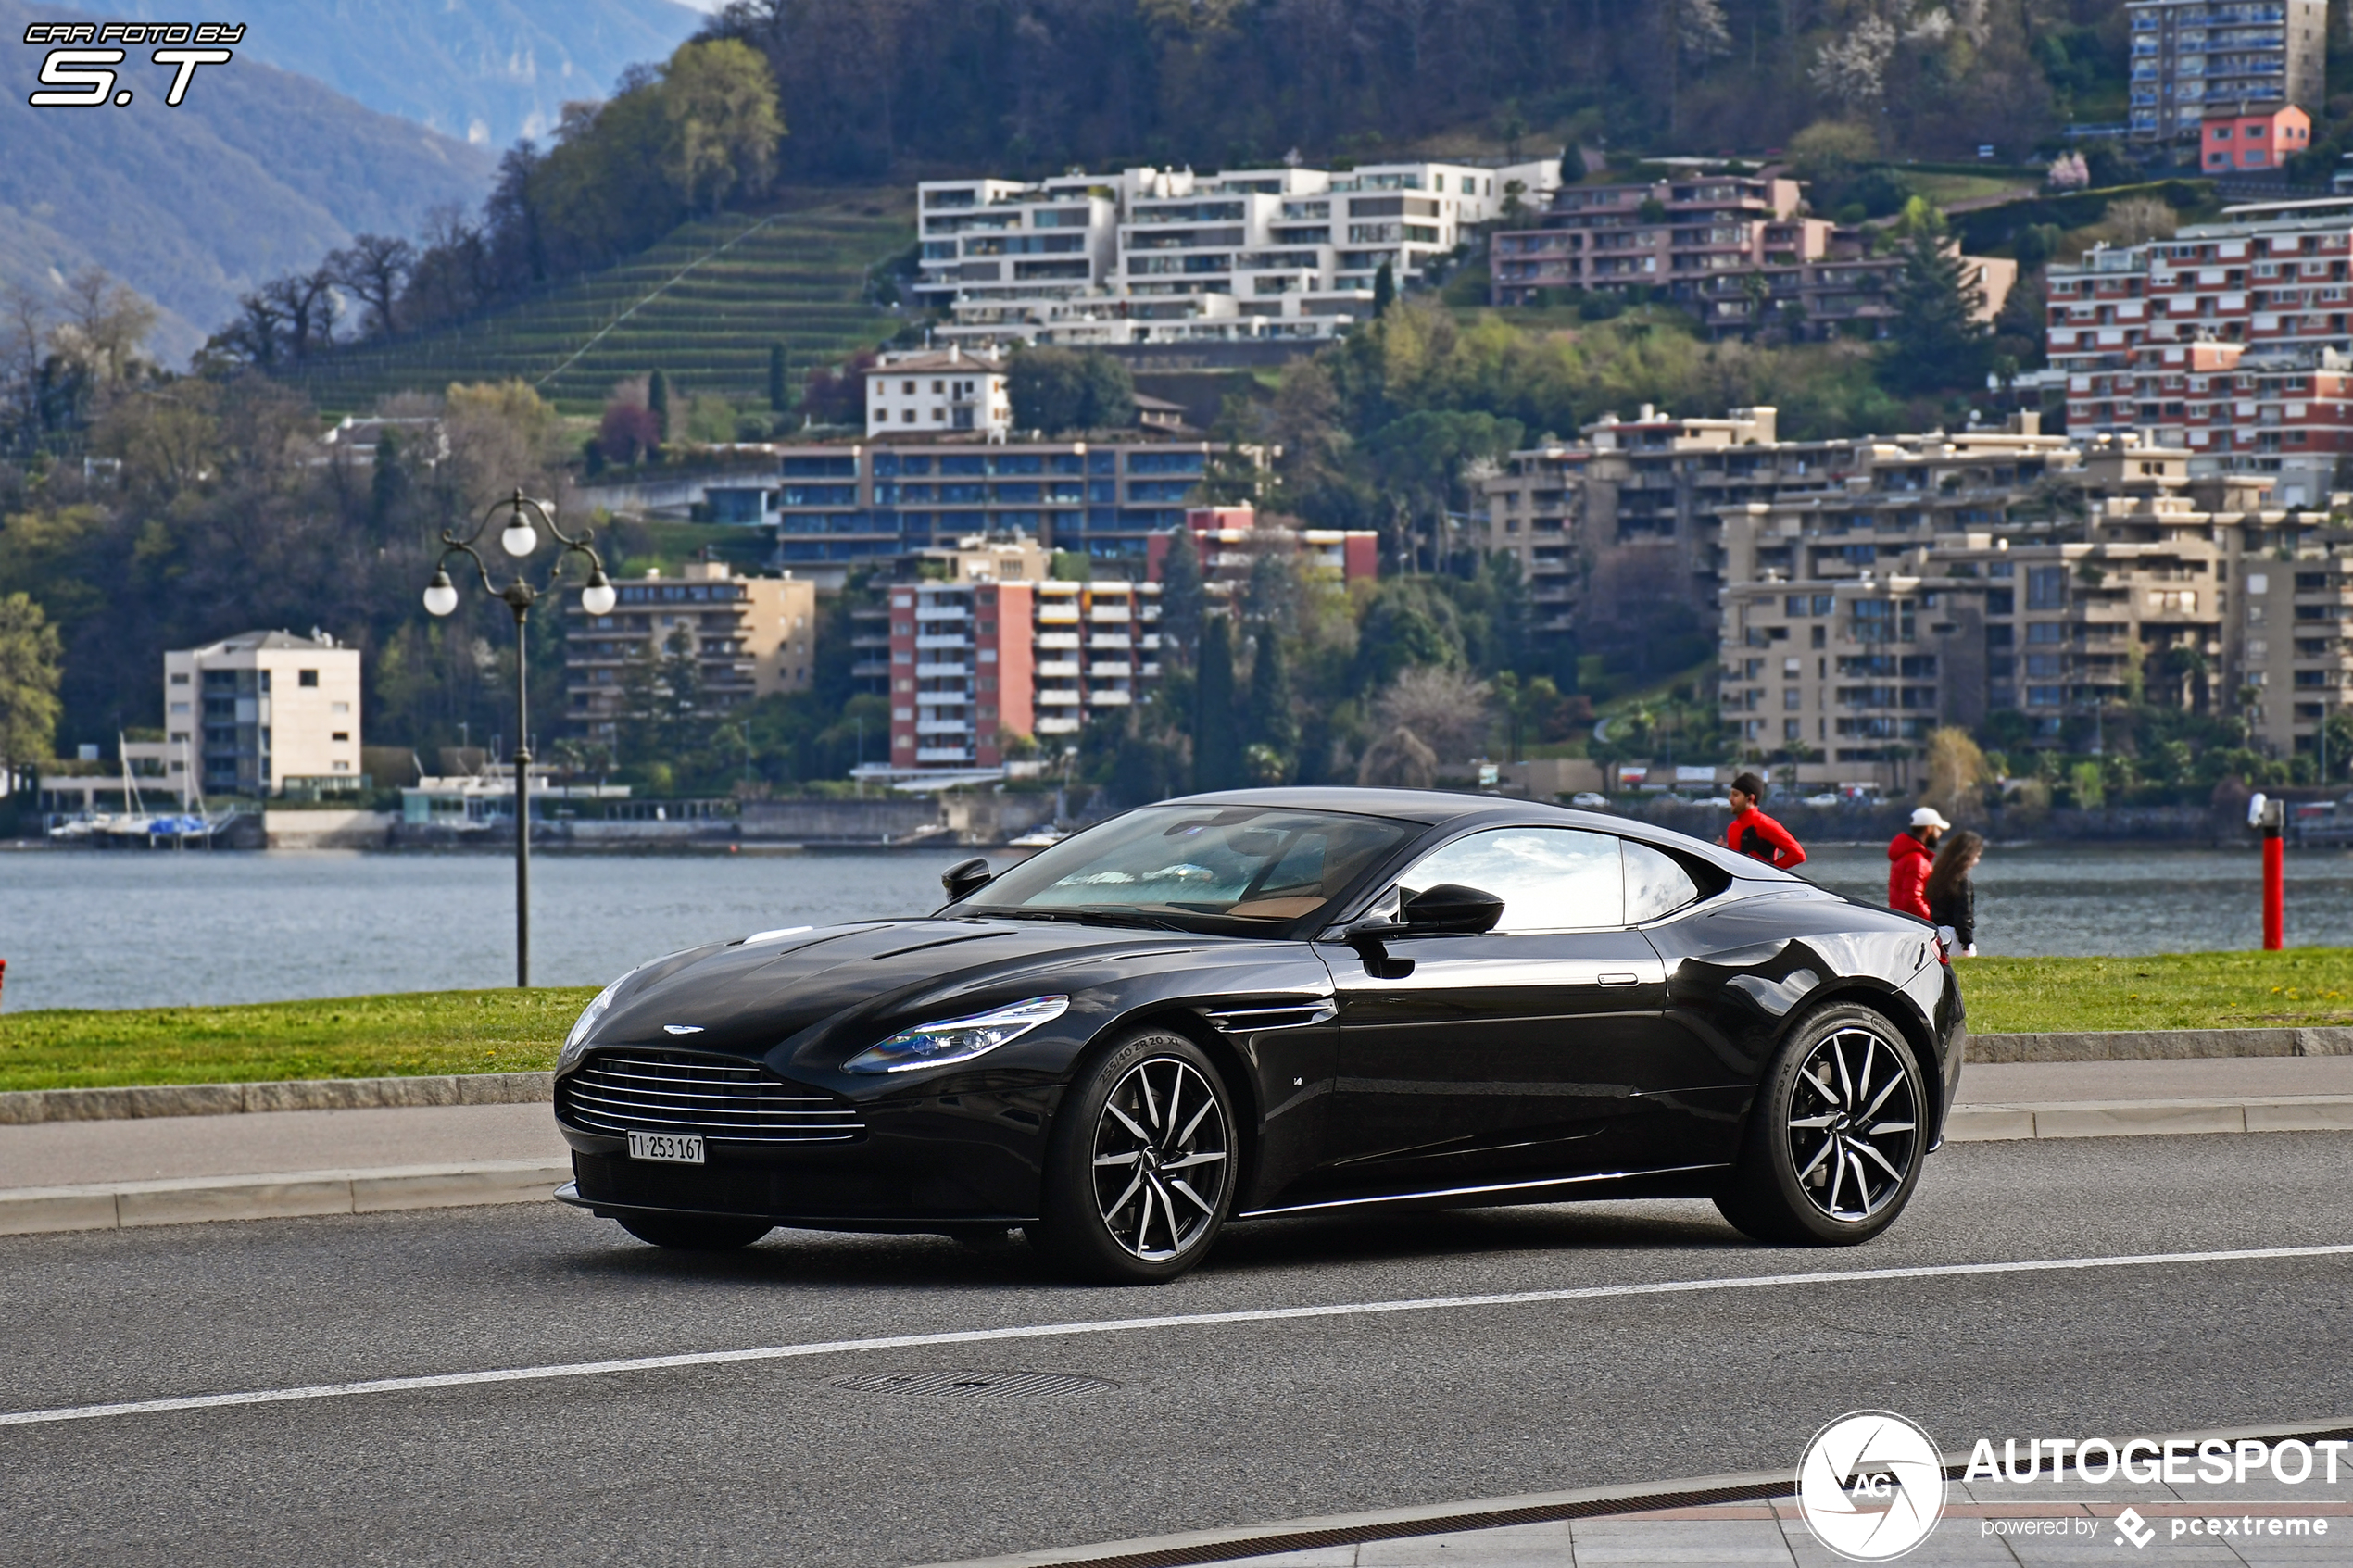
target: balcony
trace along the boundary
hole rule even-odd
[[[973,724],[968,721],[933,720],[918,721],[915,732],[920,735],[956,735],[970,736],[973,733]]]
[[[963,707],[972,701],[971,694],[963,691],[925,691],[915,694],[916,704],[920,707]]]
[[[967,763],[973,761],[973,753],[969,746],[949,746],[918,747],[916,755],[919,763]]]
[[[938,650],[969,651],[973,646],[973,639],[966,633],[929,635],[918,636],[915,640],[917,650]]]
[[[971,674],[971,665],[962,662],[925,662],[917,664],[915,671],[917,677],[925,679],[945,679],[966,678]]]
[[[1064,688],[1049,688],[1039,690],[1034,694],[1033,701],[1038,707],[1078,707],[1082,701],[1082,694],[1076,689]]]
[[[1036,674],[1041,678],[1077,678],[1081,672],[1080,664],[1075,659],[1040,661],[1036,667]]]
[[[1038,634],[1035,639],[1036,646],[1042,650],[1077,650],[1081,645],[1081,638],[1076,633],[1052,633]]]

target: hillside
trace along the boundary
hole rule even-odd
[[[135,56],[123,69],[122,84],[137,94],[128,107],[33,109],[28,103],[44,51],[11,43],[0,113],[0,281],[44,290],[58,277],[94,261],[157,301],[167,314],[152,345],[176,363],[235,311],[236,296],[272,274],[308,268],[359,232],[413,232],[434,205],[479,202],[492,176],[493,155],[354,103],[315,82],[245,58],[202,70],[177,109],[163,103],[170,73]],[[0,31],[19,42],[30,20],[64,19],[70,13],[0,0]]]
[[[899,319],[862,301],[867,270],[912,242],[912,207],[906,195],[845,200],[835,193],[812,193],[763,215],[732,215],[683,226],[653,248],[614,268],[547,288],[533,297],[453,328],[394,344],[341,351],[290,373],[324,412],[362,411],[386,394],[405,389],[437,390],[453,382],[521,377],[558,402],[584,411],[600,405],[616,380],[661,368],[689,393],[719,393],[738,403],[764,398],[770,343],[786,343],[797,375],[895,332]]]
[[[671,0],[246,0],[233,17],[249,27],[241,56],[309,77],[376,111],[409,119],[445,134],[498,149],[525,135],[544,139],[556,125],[564,101],[604,96],[628,64],[664,58],[702,22],[700,14]],[[178,0],[63,0],[84,14],[172,21],[187,19]]]

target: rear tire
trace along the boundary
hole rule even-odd
[[[639,1240],[662,1248],[694,1251],[724,1251],[738,1249],[760,1240],[774,1227],[766,1221],[728,1216],[631,1215],[616,1218],[624,1230]]]
[[[1031,1243],[1062,1271],[1104,1284],[1157,1284],[1176,1278],[1197,1265],[1212,1247],[1232,1208],[1237,1179],[1237,1140],[1230,1096],[1216,1068],[1194,1042],[1174,1033],[1148,1029],[1120,1042],[1081,1073],[1065,1096],[1050,1141],[1039,1223],[1026,1228]]]
[[[1927,1142],[1924,1121],[1929,1104],[1920,1066],[1905,1035],[1883,1014],[1869,1007],[1833,1002],[1799,1020],[1768,1068],[1753,1105],[1733,1172],[1715,1200],[1730,1223],[1760,1242],[1802,1246],[1853,1246],[1875,1237],[1900,1216],[1917,1185]]]

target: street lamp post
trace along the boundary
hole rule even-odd
[[[526,497],[518,488],[510,497],[491,505],[471,534],[460,540],[446,528],[442,533],[443,551],[423,597],[424,608],[434,617],[446,617],[456,609],[459,596],[447,570],[450,558],[461,556],[473,562],[484,590],[509,606],[517,630],[515,785],[517,964],[517,987],[529,986],[529,770],[526,621],[534,602],[555,588],[565,558],[575,553],[585,557],[590,572],[582,589],[582,608],[592,616],[610,612],[618,599],[586,529],[576,536],[565,534],[553,518],[553,504]],[[474,547],[495,515],[504,508],[509,520],[497,537],[499,547],[517,563],[517,573],[503,588],[493,583],[484,556]],[[545,587],[535,588],[521,572],[521,562],[535,550],[539,538],[532,521],[535,517],[562,546]]]

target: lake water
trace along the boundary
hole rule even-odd
[[[493,854],[27,852],[0,854],[0,946],[8,1010],[230,1002],[512,984],[512,862]],[[938,872],[971,852],[951,849],[764,856],[537,857],[534,862],[534,979],[542,984],[600,985],[652,955],[755,930],[926,911],[939,904]],[[2252,843],[2245,848],[1994,847],[1979,871],[1980,950],[1994,954],[2114,955],[2259,947],[2259,859]],[[2353,852],[2290,852],[2287,938],[2296,945],[2353,942]],[[1826,886],[1876,902],[1885,895],[1882,847],[1822,847],[1806,869]]]

